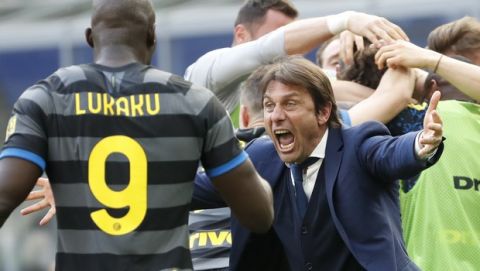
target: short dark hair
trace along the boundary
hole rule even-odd
[[[291,2],[288,0],[247,0],[243,5],[239,11],[234,25],[236,26],[240,24],[244,25],[248,28],[255,24],[262,24],[265,18],[265,14],[266,14],[268,10],[273,10],[278,11],[289,17],[294,19],[298,16],[298,12]]]
[[[329,104],[332,106],[330,115],[327,124],[331,127],[341,127],[341,124],[337,114],[337,107],[329,78],[322,72],[321,68],[310,61],[301,56],[287,56],[278,59],[277,61],[270,65],[268,65],[268,69],[261,82],[259,87],[264,95],[266,88],[270,81],[277,81],[287,85],[291,85],[301,87],[307,90],[313,101],[316,112],[320,112],[320,110]]]

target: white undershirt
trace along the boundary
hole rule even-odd
[[[325,153],[328,135],[328,127],[321,140],[309,157],[316,157],[320,159],[304,170],[302,174],[303,182],[303,188],[307,198],[309,201],[313,191],[316,181],[319,170],[325,157]],[[292,181],[294,187],[295,186],[293,176],[291,176]]]

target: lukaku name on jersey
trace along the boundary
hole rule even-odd
[[[116,98],[107,93],[82,92],[78,93],[75,93],[75,115],[92,114],[97,114],[109,116],[126,116],[130,117],[145,116],[152,116],[158,114],[160,111],[160,95],[157,93],[125,96]]]

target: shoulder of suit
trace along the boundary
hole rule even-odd
[[[245,147],[245,150],[261,148],[274,147],[272,140],[267,136],[265,135],[259,137],[254,139],[248,143]]]
[[[361,124],[344,129],[343,128],[343,133],[348,136],[361,137],[366,137],[378,135],[390,135],[390,133],[388,129],[383,123],[376,121],[368,121]]]
[[[272,157],[276,155],[277,155],[275,147],[271,139],[267,136],[262,136],[251,141],[246,145],[245,150],[249,155],[252,161],[258,160],[262,160],[265,157]]]

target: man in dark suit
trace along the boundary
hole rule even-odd
[[[397,179],[412,176],[431,165],[439,158],[443,148],[442,139],[442,121],[435,110],[440,94],[435,93],[424,121],[424,130],[418,133],[410,133],[400,137],[391,138],[385,126],[375,122],[370,122],[348,129],[343,129],[336,113],[336,107],[329,81],[314,64],[300,57],[289,57],[272,64],[263,79],[260,87],[264,91],[263,102],[266,129],[271,138],[261,138],[254,141],[246,149],[260,174],[270,183],[274,192],[275,223],[268,234],[256,235],[243,228],[233,217],[232,226],[233,243],[230,264],[231,270],[276,270],[272,263],[278,262],[284,253],[292,270],[418,270],[417,266],[407,257],[403,241],[398,200],[398,186]],[[201,178],[196,179],[195,204],[221,203],[207,179]],[[283,250],[270,244],[280,244]],[[306,165],[309,160],[314,160],[312,164]]]

